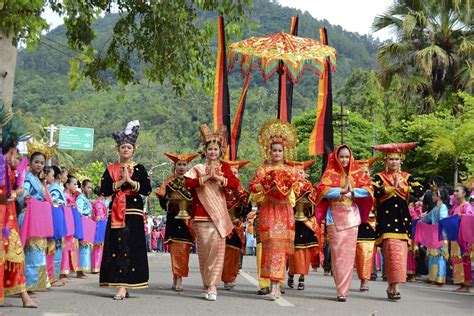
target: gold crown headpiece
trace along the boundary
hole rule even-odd
[[[39,152],[45,155],[46,159],[47,160],[51,158],[52,157],[57,146],[55,145],[49,147],[48,144],[41,139],[39,140],[34,139],[36,138],[31,138],[27,143],[28,156],[31,157],[31,155],[35,153],[35,152]]]
[[[285,160],[292,160],[294,159],[296,147],[298,143],[297,134],[295,128],[288,122],[283,121],[278,119],[272,119],[264,123],[260,130],[257,140],[260,146],[261,155],[265,159],[269,159],[271,155],[270,154],[272,144],[280,144],[284,147],[285,155]]]
[[[434,180],[430,183],[430,188],[431,192],[436,192],[437,195],[439,195],[439,190],[438,186]]]
[[[208,142],[218,143],[220,147],[221,151],[221,156],[224,156],[227,149],[227,139],[226,141],[227,127],[224,125],[219,125],[214,133],[206,124],[201,124],[199,127],[201,138],[201,147],[200,152],[202,156],[205,151],[205,147]]]

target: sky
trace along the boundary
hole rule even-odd
[[[281,5],[299,9],[304,12],[307,11],[314,17],[319,20],[325,19],[332,24],[339,25],[345,30],[362,34],[371,34],[374,38],[378,38],[383,41],[390,38],[388,31],[384,30],[372,34],[370,28],[373,21],[376,15],[381,14],[393,3],[393,0],[277,0]],[[43,15],[50,25],[50,30],[62,23],[62,19],[47,8]]]
[[[339,25],[344,29],[351,32],[356,32],[362,34],[372,34],[373,37],[382,40],[392,38],[387,30],[382,30],[373,34],[370,29],[373,21],[376,15],[383,14],[386,10],[393,2],[393,0],[278,0],[280,5],[299,9],[304,12],[307,11],[314,17],[319,20],[325,19],[332,24]]]

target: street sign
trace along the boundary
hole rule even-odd
[[[61,126],[59,130],[59,149],[79,150],[84,151],[93,151],[94,139],[94,129],[88,128],[73,127],[65,126]]]

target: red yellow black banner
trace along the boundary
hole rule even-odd
[[[328,60],[326,60],[323,77],[319,80],[318,95],[318,99],[315,125],[309,139],[309,155],[315,155],[323,154],[327,155],[334,150],[333,124],[332,109],[332,82],[330,65]],[[327,31],[326,28],[320,28],[320,40],[322,45],[328,45]]]
[[[291,122],[292,107],[293,93],[293,84],[287,75],[283,68],[281,68],[281,72],[279,76],[278,103],[278,107],[277,118],[282,120]],[[298,32],[298,16],[293,16],[291,21],[290,30],[290,34],[296,36]]]
[[[231,126],[230,115],[230,110],[229,91],[227,73],[226,51],[225,36],[224,20],[222,16],[218,16],[218,45],[216,65],[216,70],[214,86],[214,95],[213,118],[213,126],[216,131],[219,125],[227,125],[227,143],[230,144],[230,130]]]
[[[240,139],[241,134],[243,117],[243,113],[245,108],[246,100],[246,94],[248,89],[250,78],[251,71],[249,71],[246,78],[242,91],[239,101],[239,104],[234,118],[232,130],[231,135],[230,156],[230,160],[234,161],[237,160],[238,147]]]

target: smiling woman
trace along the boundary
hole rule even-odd
[[[149,275],[143,216],[143,202],[141,195],[148,196],[151,191],[150,179],[144,166],[136,163],[132,160],[136,147],[136,142],[140,128],[138,121],[133,121],[128,123],[127,127],[124,132],[120,131],[113,132],[113,137],[117,144],[120,161],[108,166],[103,175],[101,182],[101,195],[106,197],[112,196],[109,216],[105,234],[103,256],[100,271],[100,286],[118,288],[118,293],[114,296],[114,300],[122,300],[128,296],[127,288],[147,288]]]
[[[226,147],[226,127],[221,125],[215,133],[211,131],[207,125],[201,125],[200,128],[202,149],[203,155],[207,160],[205,164],[197,164],[184,175],[186,188],[192,193],[192,214],[193,222],[192,226],[196,236],[200,269],[203,285],[203,291],[202,296],[209,301],[217,301],[217,286],[221,280],[225,251],[225,239],[232,231],[233,225],[228,212],[225,193],[226,188],[233,190],[237,189],[240,183],[233,173],[229,164],[221,160]]]
[[[258,137],[262,155],[265,160],[265,164],[258,168],[255,177],[251,180],[250,188],[255,202],[259,205],[258,214],[258,231],[261,244],[261,254],[257,243],[257,263],[261,278],[270,280],[270,292],[266,299],[275,300],[281,297],[280,281],[284,280],[286,272],[286,262],[289,255],[294,253],[295,221],[293,211],[295,204],[295,195],[298,195],[303,179],[297,169],[285,163],[285,159],[291,161],[297,142],[296,130],[290,123],[279,120],[269,120],[261,127]],[[268,293],[268,289],[261,288],[262,293]]]
[[[369,176],[362,171],[358,163],[354,160],[350,147],[344,144],[336,148],[334,152],[328,157],[328,164],[318,186],[317,215],[318,223],[326,221],[331,256],[332,270],[337,292],[337,300],[344,303],[349,292],[354,264],[358,231],[359,224],[367,222],[373,203],[373,196]]]

